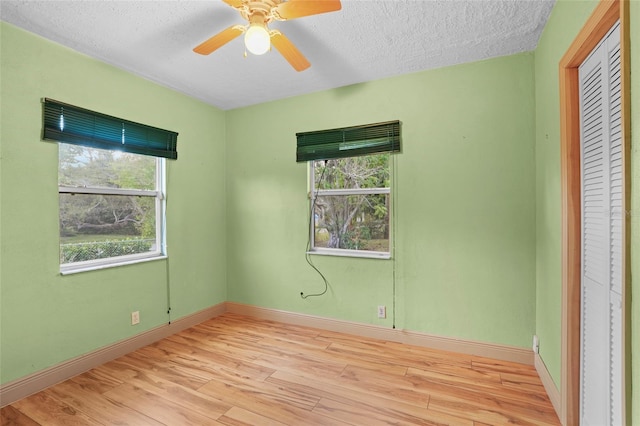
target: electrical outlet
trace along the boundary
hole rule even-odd
[[[534,335],[533,338],[533,352],[536,354],[540,353],[539,352],[539,339],[537,335]]]
[[[379,319],[385,319],[386,317],[386,306],[382,305],[379,305],[377,308],[377,315]]]
[[[131,325],[135,325],[140,323],[140,315],[139,311],[135,311],[131,313]]]

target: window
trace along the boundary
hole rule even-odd
[[[43,140],[59,142],[58,180],[59,194],[60,267],[63,274],[159,258],[165,255],[165,159],[177,159],[177,133],[115,117],[45,98],[43,102]]]
[[[62,273],[90,269],[112,264],[118,264],[156,257],[163,255],[164,181],[165,159],[123,152],[59,143],[59,171],[58,175],[59,193],[60,261]]]
[[[310,222],[311,228],[311,251],[321,254],[350,255],[356,256],[389,258],[390,252],[390,157],[390,153],[377,154],[310,162],[312,188],[311,207],[313,211],[313,218]]]
[[[391,258],[390,236],[391,194],[390,175],[390,155],[400,152],[401,142],[400,121],[385,122],[333,129],[297,133],[296,161],[309,163],[311,189],[310,232],[308,249],[311,253],[368,257]]]

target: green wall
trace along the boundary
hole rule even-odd
[[[540,353],[556,384],[560,389],[561,339],[561,216],[560,169],[560,140],[558,63],[597,4],[597,1],[563,1],[557,2],[535,52],[536,130],[536,331],[540,339]],[[640,72],[634,72],[631,81],[632,107],[631,184],[631,271],[633,276],[640,276],[640,190],[640,136]],[[634,325],[640,324],[640,298],[635,296],[632,300],[632,381],[635,389],[640,389],[640,340],[639,327]],[[631,1],[631,70],[640,70],[640,58],[637,47],[640,43],[640,2]],[[633,397],[633,424],[640,424],[640,397],[636,391]],[[632,282],[632,295],[640,293],[640,279]]]
[[[535,52],[536,132],[535,152],[536,166],[536,332],[540,340],[540,354],[556,384],[560,389],[561,317],[561,206],[559,77],[558,65],[560,60],[597,4],[597,1],[569,1],[563,0],[557,2],[548,21]]]
[[[222,111],[82,55],[2,22],[1,30],[1,192],[1,273],[0,382],[4,383],[167,322],[167,269],[170,273],[172,318],[176,319],[226,300],[226,284],[224,184],[225,115]],[[58,241],[57,144],[41,141],[41,100],[44,96],[105,113],[179,132],[179,160],[168,162],[168,237],[169,269],[163,260],[66,276],[59,275]],[[130,326],[130,312],[140,310],[141,325]]]
[[[388,260],[313,256],[313,260],[328,278],[331,286],[325,296],[303,300],[299,294],[323,290],[322,279],[306,264],[304,256],[308,235],[307,165],[295,163],[296,132],[324,129],[398,119],[402,122],[403,152],[396,156],[396,249],[397,327],[447,336],[528,347],[535,329],[535,200],[533,55],[529,53],[386,79],[268,103],[227,112],[227,153],[228,293],[231,301],[354,321],[392,326],[394,261]],[[388,319],[379,321],[376,316],[376,305],[388,306]]]

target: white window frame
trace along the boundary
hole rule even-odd
[[[156,169],[155,184],[156,190],[147,190],[112,188],[85,186],[81,187],[58,185],[58,194],[95,194],[125,196],[154,197],[156,213],[156,250],[142,253],[77,262],[60,264],[60,274],[65,275],[138,263],[167,258],[166,245],[166,223],[165,219],[166,207],[166,162],[165,158],[156,157]]]
[[[386,259],[391,259],[393,235],[394,230],[392,225],[393,221],[392,213],[394,208],[391,208],[389,212],[389,252],[319,247],[315,247],[315,223],[313,210],[316,198],[319,196],[338,196],[361,195],[369,195],[388,194],[389,198],[389,205],[392,206],[393,201],[390,187],[351,189],[318,189],[315,181],[314,162],[323,160],[314,160],[308,162],[309,176],[309,184],[310,188],[309,193],[310,204],[309,237],[310,242],[308,254],[363,258]],[[393,176],[393,164],[390,154],[388,163],[390,174],[390,181]]]

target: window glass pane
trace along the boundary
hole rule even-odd
[[[74,194],[60,193],[59,197],[60,209],[60,260],[61,264],[156,251],[156,218],[155,197],[147,197],[112,195]]]
[[[390,177],[389,168],[389,153],[355,157],[344,158],[314,162],[315,184],[319,190],[326,189],[343,189],[376,188],[389,187],[389,181]]]
[[[389,194],[374,194],[372,195],[342,195],[318,196],[316,201],[314,215],[314,233],[315,247],[334,248],[385,252],[389,252]]]
[[[154,190],[156,179],[156,166],[157,160],[153,157],[122,152],[91,148],[75,145],[59,143],[59,186],[137,189]]]

